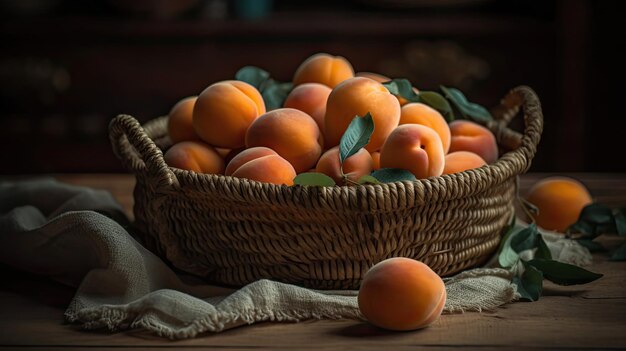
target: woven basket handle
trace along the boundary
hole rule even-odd
[[[510,150],[517,150],[525,156],[526,162],[525,171],[529,168],[532,160],[536,152],[543,128],[543,116],[539,99],[534,91],[529,86],[518,86],[510,91],[492,111],[494,116],[494,120],[486,122],[486,126],[494,133],[499,144]],[[523,134],[508,128],[508,124],[517,115],[521,107],[524,117],[525,126]]]
[[[109,123],[109,135],[114,154],[120,159],[125,167],[133,172],[146,175],[156,180],[158,184],[169,185],[176,181],[175,176],[165,162],[162,151],[155,144],[138,121],[134,117],[127,115],[118,115]]]

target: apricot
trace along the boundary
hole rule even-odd
[[[223,174],[225,165],[223,159],[213,147],[200,141],[185,141],[175,144],[164,153],[165,162],[171,167],[192,171],[198,173]]]
[[[314,119],[322,133],[324,126],[324,116],[326,112],[326,106],[328,98],[331,92],[331,89],[325,85],[317,83],[305,83],[294,88],[287,97],[284,103],[284,107],[297,109],[306,113]]]
[[[445,157],[441,140],[438,134],[432,128],[418,124],[403,124],[394,129],[385,142],[380,153],[380,164],[381,168],[393,168],[406,169],[415,175],[418,179],[441,175],[443,171],[445,162]]]
[[[255,147],[247,149],[240,152],[233,157],[227,165],[224,174],[229,177],[233,172],[239,168],[244,164],[254,159],[270,155],[278,155],[275,151],[269,148],[265,147]]]
[[[386,76],[377,73],[369,72],[359,72],[355,74],[355,76],[368,78],[376,81],[380,83],[384,83],[392,80],[392,79]],[[401,106],[405,105],[406,104],[410,102],[404,98],[400,96],[396,96]],[[412,90],[416,93],[414,94],[419,94],[419,90],[413,86]]]
[[[217,147],[234,149],[244,146],[246,132],[251,123],[266,111],[264,102],[258,90],[251,85],[241,81],[232,80],[219,82],[209,86],[199,95],[193,110],[193,126],[196,133],[200,138],[209,144]]]
[[[397,257],[382,261],[370,268],[363,278],[358,295],[358,304],[361,312],[369,322],[379,327],[392,330],[403,331],[419,329],[428,326],[440,316],[445,304],[447,293],[442,279],[427,265],[419,261],[401,257]]]
[[[380,83],[384,83],[392,80],[392,79],[384,75],[372,72],[359,72],[355,74],[355,77],[363,77],[371,79]]]
[[[325,130],[324,134],[325,146],[329,148],[338,145],[343,134],[355,116],[364,116],[369,112],[374,120],[374,130],[369,142],[364,148],[370,152],[378,150],[398,123],[400,119],[400,106],[397,99],[381,84],[368,78],[360,77],[354,77],[343,82],[333,89],[328,99],[325,118]]]
[[[193,115],[193,109],[198,96],[192,96],[183,99],[176,103],[171,110],[168,116],[169,116],[167,127],[170,138],[173,144],[183,141],[194,140],[199,139],[194,130],[192,121]]]
[[[380,165],[380,152],[378,151],[374,151],[376,152],[372,152],[371,155],[373,162],[373,170],[377,170],[381,168]]]
[[[470,169],[479,168],[487,163],[478,155],[472,152],[466,151],[457,151],[447,154],[445,157],[445,162],[444,169],[442,174],[451,174],[461,172]]]
[[[296,172],[290,163],[286,160],[278,155],[266,155],[251,160],[243,164],[232,172],[232,177],[244,178],[252,180],[280,185],[293,185],[293,181],[296,176]]]
[[[245,141],[248,148],[259,146],[267,147],[273,150],[292,164],[297,173],[299,173],[314,167],[322,152],[322,148],[318,141],[320,135],[320,131],[313,118],[304,112],[290,108],[281,108],[268,112],[261,116],[252,123],[249,128],[246,135]]]
[[[469,151],[475,153],[485,160],[489,164],[495,162],[498,157],[498,148],[495,137],[490,130],[474,122],[465,120],[456,120],[449,124],[451,135],[451,140],[449,152],[462,151]]]
[[[540,180],[530,189],[527,196],[527,200],[538,208],[538,214],[533,216],[537,224],[544,229],[563,232],[571,225],[577,221],[583,208],[592,203],[592,198],[589,192],[584,185],[575,179],[564,177],[549,177]]]
[[[450,147],[451,137],[450,129],[446,120],[438,111],[422,103],[409,103],[401,107],[400,125],[413,123],[414,124],[419,124],[427,126],[435,130],[439,134],[444,150],[444,154],[447,154]]]
[[[343,167],[344,174],[351,180],[355,182],[364,175],[367,175],[371,173],[373,169],[373,161],[369,152],[364,149],[360,149],[357,153],[344,160]],[[338,184],[344,184],[341,174],[341,169],[339,153],[339,147],[337,146],[325,152],[320,158],[316,167],[316,172],[325,174],[332,178]]]
[[[306,83],[319,83],[327,86],[333,88],[343,81],[354,76],[354,71],[351,65],[345,58],[338,56],[333,56],[326,53],[318,53],[306,59],[297,69],[294,75],[293,84],[295,86]]]

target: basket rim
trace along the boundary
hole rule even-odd
[[[512,95],[516,95],[523,109],[526,128],[520,139],[518,147],[505,153],[494,163],[452,174],[436,176],[428,178],[379,184],[364,184],[359,187],[343,185],[328,187],[294,185],[278,185],[229,176],[197,173],[168,166],[164,160],[162,150],[155,144],[155,140],[167,138],[166,131],[168,116],[162,116],[149,121],[142,126],[134,117],[127,115],[119,115],[110,122],[110,137],[115,154],[137,177],[141,177],[155,185],[153,189],[169,193],[180,187],[202,185],[206,188],[225,187],[242,189],[242,193],[265,194],[284,193],[288,194],[302,188],[316,188],[326,197],[356,196],[360,195],[371,196],[381,192],[414,190],[420,204],[434,200],[443,201],[468,197],[482,192],[490,187],[496,186],[524,172],[529,168],[543,129],[543,117],[539,100],[531,87],[521,86],[513,89],[503,100],[503,104]],[[487,127],[493,131],[499,144],[507,134],[517,134],[506,127],[507,121],[492,121]]]

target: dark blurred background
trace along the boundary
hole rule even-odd
[[[473,0],[363,0],[342,1],[246,0],[104,0],[82,1],[46,0],[0,0],[0,112],[1,174],[56,172],[123,172],[120,162],[113,156],[108,139],[107,122],[118,113],[131,114],[143,122],[164,114],[181,98],[194,95],[214,81],[232,79],[238,68],[253,64],[269,71],[277,80],[290,80],[296,67],[312,53],[325,52],[346,57],[358,71],[372,71],[395,77],[409,78],[419,89],[435,89],[441,84],[461,88],[469,98],[487,106],[495,105],[510,88],[523,83],[535,89],[542,100],[545,118],[544,134],[532,171],[626,171],[624,152],[625,117],[621,108],[624,77],[624,18],[618,2],[574,0],[521,0],[499,1]]]

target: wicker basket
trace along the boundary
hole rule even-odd
[[[132,117],[123,114],[110,121],[110,137],[115,154],[136,176],[134,213],[137,228],[146,246],[182,270],[202,276],[209,282],[238,286],[263,278],[267,278],[319,289],[353,289],[358,287],[365,272],[374,264],[389,257],[402,256],[421,260],[441,275],[448,275],[484,262],[497,248],[503,230],[513,215],[517,176],[527,170],[536,151],[543,125],[540,103],[534,92],[528,87],[518,87],[511,91],[494,110],[496,119],[485,125],[494,132],[502,150],[509,150],[493,164],[455,174],[414,181],[407,181],[378,185],[325,187],[281,186],[225,176],[201,174],[168,167],[162,153],[171,143],[167,134],[167,117],[158,118],[142,126]],[[505,127],[522,106],[526,127],[522,135]]]

